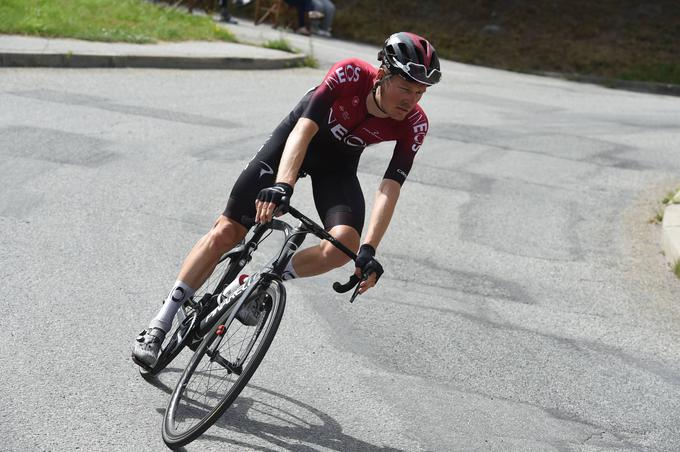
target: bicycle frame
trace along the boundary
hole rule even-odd
[[[224,275],[229,281],[233,280],[251,259],[265,233],[270,230],[276,230],[284,232],[284,239],[278,254],[267,263],[263,268],[255,274],[250,276],[245,283],[229,294],[222,293],[218,294],[218,306],[197,325],[196,336],[201,337],[208,333],[218,319],[240,299],[246,300],[256,286],[253,282],[261,283],[262,279],[266,281],[276,280],[281,281],[281,277],[289,261],[305,240],[306,236],[311,233],[323,240],[327,240],[346,254],[352,259],[357,259],[355,254],[313,221],[297,210],[289,206],[289,213],[295,218],[299,220],[299,224],[294,227],[284,221],[274,219],[266,224],[259,224],[255,227],[252,238],[226,255],[236,259],[237,264],[230,274]],[[334,285],[335,290],[339,292],[338,288]],[[354,280],[358,283],[358,277]]]
[[[285,309],[286,293],[282,280],[286,267],[307,236],[311,233],[333,245],[356,261],[356,255],[317,224],[293,208],[288,208],[291,215],[300,221],[296,228],[283,221],[275,219],[268,223],[256,225],[250,238],[223,256],[222,260],[228,267],[220,276],[217,293],[207,293],[199,300],[190,302],[194,309],[180,326],[184,338],[180,338],[169,353],[169,358],[159,370],[169,363],[186,344],[195,351],[174,391],[164,417],[163,437],[167,445],[181,445],[186,444],[202,434],[233,402],[247,384],[270,346],[278,328]],[[204,390],[201,379],[199,397],[207,398],[209,393],[225,389],[225,394],[214,407],[207,400],[199,403],[212,410],[196,422],[192,424],[182,433],[178,433],[176,422],[177,409],[195,409],[197,403],[192,401],[192,397],[185,394],[193,376],[202,374],[207,369],[208,380]],[[265,265],[240,285],[233,284],[234,289],[225,290],[251,259],[254,252],[272,229],[282,231],[284,236],[279,252]],[[237,322],[236,317],[245,303],[251,303],[248,307],[259,311],[256,322]],[[346,285],[334,284],[334,289],[339,292],[347,291],[350,287],[357,286],[353,297],[357,294],[360,278],[353,275]],[[218,369],[224,384],[209,385],[213,366]],[[242,324],[255,329],[242,329]],[[234,380],[230,374],[238,375]],[[226,376],[220,368],[226,369]],[[232,338],[235,344],[232,351]]]

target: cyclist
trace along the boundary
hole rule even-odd
[[[158,314],[135,341],[132,356],[137,364],[149,367],[155,363],[161,344],[177,310],[209,277],[221,256],[241,241],[252,224],[271,221],[275,209],[289,202],[295,184],[302,171],[311,176],[314,200],[319,216],[329,233],[352,250],[359,250],[355,271],[358,276],[363,272],[371,276],[360,284],[359,294],[375,286],[383,270],[374,259],[376,250],[388,227],[404,182],[428,130],[428,119],[418,103],[428,87],[439,82],[441,76],[439,61],[434,47],[424,38],[406,31],[390,35],[378,54],[379,68],[359,59],[345,59],[331,67],[321,84],[307,92],[286,118],[281,122],[240,175],[231,192],[225,210],[208,233],[198,241],[185,259],[175,284]],[[364,198],[357,176],[359,158],[365,147],[382,141],[397,141],[391,160],[375,196],[367,233],[360,248],[365,212]],[[318,275],[344,265],[350,258],[325,240],[295,254],[284,274],[284,279]],[[236,318],[249,325],[255,313],[239,312]]]

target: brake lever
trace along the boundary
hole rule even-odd
[[[350,303],[353,303],[356,298],[359,294],[360,283],[368,278],[368,275],[362,275],[361,279],[354,274],[352,274],[348,282],[344,284],[337,282],[333,283],[333,288],[336,292],[341,293],[345,293],[354,288],[354,291],[350,299]]]
[[[359,294],[360,284],[367,279],[367,276],[363,276],[362,274],[362,277],[358,282],[355,287],[355,289],[351,298],[350,299],[350,303],[353,303],[355,299]]]

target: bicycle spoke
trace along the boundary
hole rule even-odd
[[[264,288],[256,288],[254,293],[262,310],[256,325],[248,326],[233,318],[225,323],[223,335],[218,336],[214,328],[204,339],[205,343],[200,346],[186,371],[182,376],[174,393],[164,421],[164,438],[168,444],[183,444],[199,435],[215,421],[216,417],[226,409],[245,386],[262,358],[273,338],[285,304],[285,293],[280,283]],[[266,304],[262,302],[263,291],[268,296]]]

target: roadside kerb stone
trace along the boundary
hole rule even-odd
[[[279,69],[302,66],[306,57],[304,54],[292,54],[272,49],[225,42],[190,42],[147,44],[113,43],[96,42],[68,39],[50,39],[35,37],[0,35],[0,66],[10,67],[119,68],[217,69],[245,69],[249,70],[268,69]]]
[[[172,69],[229,69],[256,70],[279,69],[304,66],[305,56],[294,56],[276,59],[225,57],[189,57],[167,56],[115,55],[98,55],[76,54],[69,53],[63,54],[4,53],[0,53],[0,66],[7,67],[50,67],[73,68],[149,68]]]
[[[666,258],[672,267],[680,260],[680,204],[670,204],[665,208],[663,222],[663,250]]]

